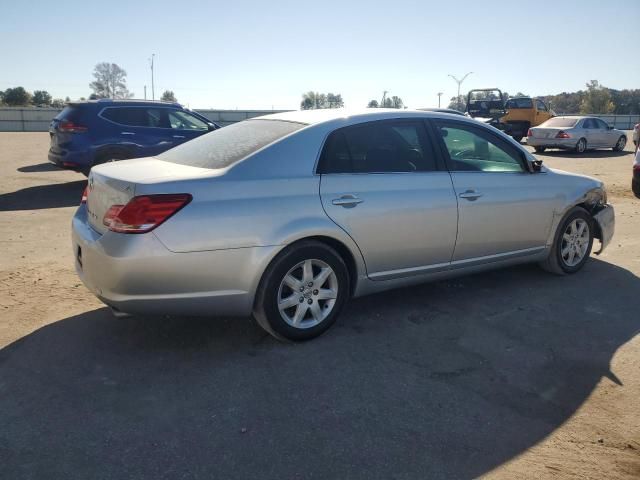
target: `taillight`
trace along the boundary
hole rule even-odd
[[[84,189],[82,195],[80,204],[86,204],[87,202],[89,190],[88,189],[88,184]]]
[[[571,135],[563,131],[559,131],[555,138],[567,139],[572,137],[571,136]]]
[[[530,129],[528,129],[527,133],[527,137],[532,137],[533,135],[532,130]]]
[[[157,227],[185,206],[192,200],[192,196],[188,194],[160,194],[154,195],[137,196],[133,198],[125,205],[113,205],[108,209],[103,218],[103,224],[108,227],[111,231],[122,233],[145,233],[150,231]]]
[[[633,171],[636,172],[640,172],[640,163],[637,163],[633,165]]]
[[[85,126],[83,126],[73,122],[74,121],[63,121],[58,124],[57,128],[60,132],[67,133],[84,133],[89,129]]]

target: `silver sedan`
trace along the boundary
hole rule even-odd
[[[583,268],[597,237],[603,250],[613,236],[614,214],[601,181],[547,168],[510,138],[495,129],[460,116],[443,113],[376,109],[359,112],[324,110],[282,113],[245,121],[215,131],[154,157],[103,164],[91,170],[84,198],[74,218],[72,239],[77,272],[86,286],[118,315],[130,314],[255,316],[261,326],[276,337],[304,341],[325,332],[335,321],[348,299],[402,286],[526,262],[537,262],[555,274],[572,274]]]
[[[527,135],[527,144],[534,147],[535,151],[539,153],[543,152],[548,148],[555,148],[574,151],[578,153],[582,153],[589,149],[604,148],[612,148],[615,152],[624,150],[627,140],[625,132],[613,128],[600,119],[595,117],[562,116],[552,118],[538,126],[530,128]]]

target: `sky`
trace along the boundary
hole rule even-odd
[[[430,1],[396,0],[392,2],[329,0],[320,2],[271,0],[179,1],[36,1],[0,0],[0,90],[21,85],[30,91],[44,89],[55,97],[76,99],[89,96],[93,67],[100,62],[115,62],[127,71],[127,88],[142,99],[145,85],[151,99],[151,75],[148,58],[155,52],[155,95],[157,99],[165,89],[173,90],[179,101],[192,108],[243,109],[298,109],[304,91],[341,93],[347,107],[364,107],[372,99],[380,100],[383,90],[400,97],[409,108],[438,106],[438,92],[442,92],[442,107],[457,93],[457,85],[449,74],[459,77],[471,71],[460,90],[465,93],[472,88],[497,87],[512,94],[544,95],[582,89],[591,78],[612,89],[640,88],[640,0],[524,1]]]

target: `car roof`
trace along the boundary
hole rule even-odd
[[[431,117],[449,118],[454,115],[458,118],[466,118],[457,114],[417,110],[404,110],[389,108],[369,108],[355,109],[339,108],[337,109],[320,109],[306,110],[282,112],[254,118],[250,120],[277,120],[300,123],[308,125],[315,125],[329,122],[340,119],[351,120],[355,123],[366,121],[370,121],[397,118],[418,118]]]
[[[170,106],[183,108],[178,102],[167,102],[159,100],[122,99],[98,99],[96,100],[85,100],[68,102],[68,105],[73,106],[99,106],[103,107],[110,106],[147,106],[151,105],[162,106]]]

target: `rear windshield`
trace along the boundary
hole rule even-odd
[[[73,106],[66,106],[55,118],[58,120],[63,120],[77,122],[81,121],[81,109],[77,107]]]
[[[306,124],[276,120],[246,120],[211,132],[167,151],[156,158],[174,163],[198,167],[215,169],[227,167],[244,158],[265,146],[281,138],[306,126]]]
[[[515,98],[509,99],[506,103],[506,108],[516,109],[523,108],[521,109],[533,108],[533,104],[532,99],[528,98]]]
[[[567,128],[575,126],[579,119],[572,118],[568,118],[556,117],[548,120],[541,125],[541,127],[558,127]]]

